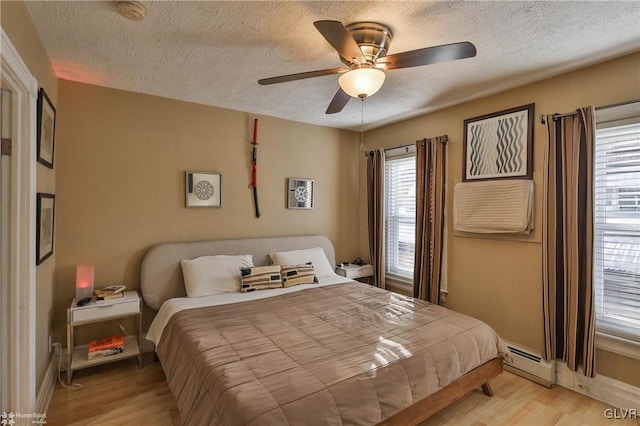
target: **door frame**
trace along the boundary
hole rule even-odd
[[[36,333],[36,281],[35,258],[36,194],[36,109],[38,84],[10,40],[4,29],[0,27],[1,35],[0,62],[0,74],[3,86],[12,92],[12,138],[10,208],[10,238],[8,258],[9,273],[7,282],[2,282],[2,304],[8,309],[2,309],[2,322],[8,321],[8,336],[3,326],[0,345],[3,349],[2,357],[3,361],[2,384],[7,383],[7,387],[2,390],[2,410],[17,413],[31,413],[35,407],[36,395],[35,337]]]

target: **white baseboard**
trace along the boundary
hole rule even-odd
[[[58,373],[58,357],[54,354],[51,358],[47,369],[36,398],[36,405],[34,411],[36,413],[47,413],[50,402],[54,391]]]
[[[581,370],[575,372],[568,368],[564,362],[556,361],[556,376],[557,384],[566,388],[621,409],[637,409],[640,413],[640,388],[602,375],[598,375],[594,378],[585,377]]]

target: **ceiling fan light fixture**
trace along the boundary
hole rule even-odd
[[[339,77],[338,82],[342,90],[350,96],[358,98],[362,98],[370,96],[376,93],[383,85],[385,78],[385,74],[381,69],[375,68],[356,68],[344,73]]]
[[[139,1],[133,0],[126,1],[116,1],[116,7],[117,13],[127,19],[135,21],[139,21],[143,20],[146,12],[146,8]]]

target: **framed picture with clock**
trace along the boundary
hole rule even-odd
[[[288,178],[287,187],[287,207],[290,209],[314,209],[314,181],[310,179],[298,178]]]
[[[186,208],[205,207],[222,207],[222,174],[213,172],[197,172],[187,171],[185,179],[186,181]]]

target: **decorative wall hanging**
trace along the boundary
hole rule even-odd
[[[36,265],[40,265],[45,260],[53,254],[54,240],[54,226],[55,204],[55,195],[44,193],[37,193],[36,230]]]
[[[40,88],[37,103],[37,161],[49,168],[53,169],[55,134],[56,110],[43,88]]]
[[[523,106],[469,119],[464,120],[464,134],[463,181],[502,178],[533,178],[533,131],[534,103]]]
[[[288,208],[291,209],[314,209],[314,181],[310,179],[298,178],[288,178],[287,190]]]
[[[257,183],[257,158],[258,144],[257,140],[258,124],[258,119],[254,119],[253,128],[252,151],[252,181],[249,187],[253,189],[254,205],[256,218],[260,218],[261,214],[260,213],[258,198]]]
[[[186,171],[186,208],[197,207],[222,207],[222,174],[214,172],[194,172]]]

